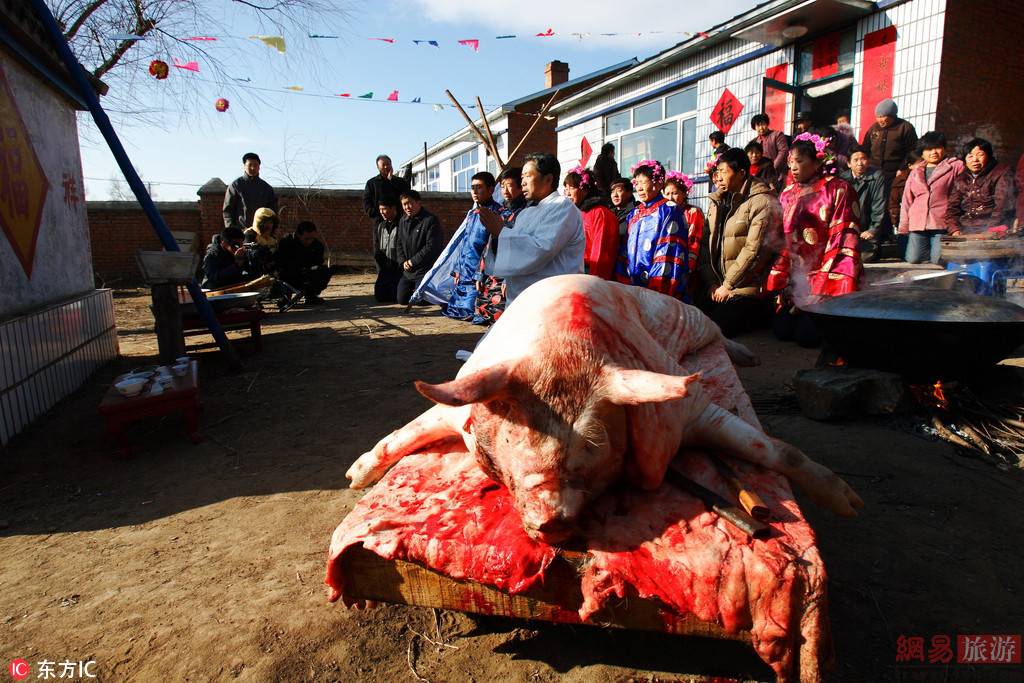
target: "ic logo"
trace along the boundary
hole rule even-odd
[[[23,679],[29,676],[30,667],[28,662],[22,659],[15,659],[10,664],[10,673],[13,678],[18,679]]]

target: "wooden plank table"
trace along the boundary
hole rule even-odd
[[[258,351],[263,351],[261,332],[261,321],[265,316],[264,312],[258,308],[228,311],[215,315],[223,331],[249,328],[254,347]],[[204,319],[200,316],[182,318],[183,336],[202,334],[211,334]]]
[[[131,443],[125,431],[126,424],[143,418],[157,416],[181,410],[185,413],[189,434],[193,443],[200,443],[203,438],[198,430],[197,411],[202,409],[203,405],[198,397],[198,362],[191,359],[186,375],[179,377],[175,376],[173,385],[157,394],[150,393],[154,384],[153,377],[140,393],[133,396],[123,396],[115,386],[111,386],[99,406],[99,412],[106,417],[108,429],[122,445],[121,459],[129,459],[133,456]],[[128,377],[122,374],[115,379],[114,384]]]
[[[717,625],[699,619],[690,613],[680,615],[659,600],[634,598],[611,604],[586,622],[581,621],[577,612],[583,602],[578,569],[586,554],[578,550],[565,551],[548,567],[543,587],[514,595],[483,583],[456,579],[407,561],[385,559],[360,546],[348,549],[342,557],[342,570],[345,576],[346,595],[351,598],[508,617],[574,624],[584,624],[749,642],[751,634],[746,630],[730,634]]]

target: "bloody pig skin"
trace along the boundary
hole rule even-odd
[[[700,387],[700,373],[686,376],[678,361],[713,342],[721,342],[734,364],[753,365],[758,361],[743,345],[724,338],[717,326],[698,309],[648,289],[623,285],[584,275],[567,275],[543,279],[523,292],[496,323],[452,382],[434,385],[417,382],[418,390],[437,404],[378,443],[373,450],[360,456],[346,474],[355,489],[375,483],[398,460],[433,442],[459,434],[486,474],[509,489],[526,532],[536,541],[558,544],[570,535],[583,509],[623,475],[644,490],[656,490],[679,447],[709,447],[783,473],[817,504],[845,517],[855,517],[862,501],[842,479],[789,444],[771,438],[747,422],[712,403]]]

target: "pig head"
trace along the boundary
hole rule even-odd
[[[639,469],[627,454],[632,453],[628,426],[630,407],[650,403],[676,404],[694,393],[696,376],[673,376],[640,369],[628,369],[612,363],[589,342],[572,336],[550,339],[530,357],[507,361],[443,384],[416,383],[419,392],[443,406],[470,406],[469,418],[461,427],[472,438],[478,463],[491,478],[505,485],[512,495],[526,530],[536,540],[556,544],[569,536],[583,508],[627,472],[634,480]],[[671,406],[678,415],[679,405]]]

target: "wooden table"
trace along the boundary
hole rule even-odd
[[[265,316],[264,312],[258,308],[252,309],[239,309],[217,314],[216,317],[223,331],[249,328],[256,351],[263,351],[261,332],[261,321]],[[200,316],[182,318],[183,336],[202,334],[211,334],[204,319]]]
[[[125,425],[130,422],[149,417],[157,416],[181,410],[185,413],[189,434],[193,443],[201,443],[202,437],[198,430],[197,411],[204,407],[198,397],[198,362],[192,359],[185,375],[180,377],[175,376],[173,385],[157,394],[150,393],[155,381],[152,377],[140,393],[133,396],[123,396],[115,386],[111,386],[99,406],[99,412],[106,417],[108,429],[122,445],[121,459],[130,459],[133,453],[130,441],[125,431]],[[114,384],[127,378],[127,374],[115,378]]]

